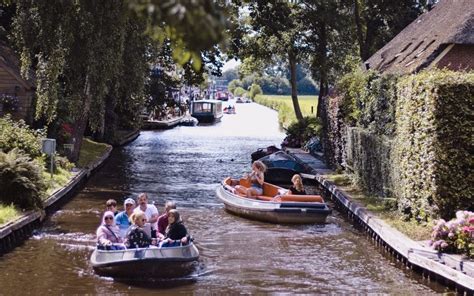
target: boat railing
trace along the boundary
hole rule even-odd
[[[98,250],[98,255],[96,258],[97,262],[107,262],[124,261],[155,258],[161,259],[186,258],[192,257],[192,253],[191,249],[192,243],[191,244],[183,245],[162,247],[152,246],[145,248],[134,248],[119,250]]]

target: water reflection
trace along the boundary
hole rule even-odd
[[[416,274],[394,265],[335,211],[326,224],[294,226],[269,224],[247,220],[227,213],[215,195],[215,187],[225,176],[239,176],[250,169],[250,153],[261,147],[279,144],[285,135],[278,128],[276,111],[254,104],[237,104],[237,115],[225,115],[220,123],[211,126],[179,127],[172,130],[142,132],[139,138],[129,146],[115,150],[104,167],[91,178],[84,189],[59,211],[54,214],[34,236],[12,252],[0,257],[0,280],[1,294],[16,294],[21,283],[28,283],[28,290],[38,294],[155,294],[160,291],[168,293],[224,294],[233,293],[303,293],[318,294],[350,293],[431,294],[445,289],[434,283],[425,283]],[[166,200],[175,200],[189,230],[193,235],[201,256],[195,273],[182,279],[132,282],[101,277],[94,274],[89,259],[94,243],[94,234],[107,199],[115,198],[121,206],[126,197],[134,197],[141,191],[147,192],[151,200],[157,202],[160,212]]]

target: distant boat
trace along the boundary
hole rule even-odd
[[[174,278],[183,276],[191,273],[195,270],[195,266],[199,256],[199,251],[192,242],[187,245],[172,247],[155,247],[118,250],[103,250],[95,249],[92,254],[90,260],[95,272],[102,276],[107,276],[117,278]]]
[[[179,115],[181,116],[172,117],[168,119],[162,120],[144,120],[142,125],[142,129],[169,129],[179,125],[184,117],[184,115]]]
[[[191,116],[197,119],[201,123],[212,123],[221,119],[223,115],[222,102],[217,100],[202,100],[198,101],[192,101]]]
[[[251,219],[265,222],[291,224],[300,224],[325,223],[327,217],[331,212],[321,196],[317,195],[286,195],[287,190],[277,186],[265,182],[263,186],[263,195],[252,198],[247,198],[235,192],[235,185],[239,185],[249,187],[250,185],[248,179],[236,179],[226,178],[216,190],[217,197],[223,202],[226,210],[236,215]]]

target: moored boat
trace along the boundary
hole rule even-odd
[[[93,267],[96,273],[102,276],[107,276],[117,278],[174,278],[188,275],[194,271],[199,257],[199,252],[192,242],[184,246],[168,247],[155,247],[131,249],[119,250],[94,250],[90,259]]]
[[[270,154],[259,159],[261,161],[267,166],[267,170],[265,173],[265,180],[273,184],[291,184],[291,178],[296,174],[307,173],[306,168],[301,164],[293,157],[287,153],[283,151],[277,151],[277,152]]]
[[[320,195],[286,195],[287,190],[281,187],[264,182],[262,195],[255,198],[257,199],[244,197],[235,191],[235,186],[238,185],[249,187],[250,185],[246,179],[236,179],[226,178],[216,190],[217,196],[224,204],[226,210],[234,214],[250,219],[273,223],[298,224],[325,223],[327,217],[331,211]]]
[[[213,100],[202,100],[198,101],[193,101],[192,103],[191,116],[197,119],[201,123],[211,123],[219,120],[223,117],[222,103],[221,101]]]

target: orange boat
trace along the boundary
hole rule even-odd
[[[263,186],[263,194],[254,198],[249,198],[238,193],[235,189],[235,185],[241,185],[248,188],[250,184],[247,179],[238,179],[225,178],[217,189],[216,193],[219,199],[223,201],[226,210],[234,214],[247,218],[261,221],[274,223],[295,224],[325,223],[327,217],[331,211],[320,195],[287,195],[288,190],[278,186],[271,184],[265,182]]]

